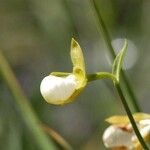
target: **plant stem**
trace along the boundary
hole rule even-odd
[[[115,86],[117,90],[122,102],[128,116],[133,128],[138,139],[140,143],[143,147],[145,150],[149,150],[149,149],[145,143],[144,140],[141,135],[138,129],[131,112],[122,91],[120,84],[115,84]],[[98,8],[96,5],[95,0],[92,0],[92,1],[94,8],[93,10],[95,10],[95,15],[96,15],[98,19],[99,27],[100,29],[106,44],[107,44],[107,46],[112,58],[115,59],[116,55],[115,56],[115,52],[112,46],[110,37],[107,29],[102,18]],[[123,84],[122,84],[124,89],[126,88],[128,93],[130,96],[132,103],[133,106],[135,111],[140,111],[140,108],[137,102],[137,100],[131,88],[131,86],[125,74],[122,69],[121,73],[123,80]]]
[[[111,55],[112,59],[115,59],[116,55],[111,43],[111,39],[109,35],[108,31],[102,18],[98,8],[96,4],[95,0],[91,0],[91,2],[93,6],[93,10],[95,17],[96,18],[97,18],[98,23],[100,31],[103,36],[105,42],[108,48],[109,52]],[[125,91],[126,89],[126,91],[130,97],[133,108],[135,112],[140,112],[141,110],[141,109],[137,101],[137,99],[131,87],[131,85],[128,80],[124,72],[122,71],[121,70],[121,75],[123,80],[122,82],[122,86]]]
[[[121,100],[126,112],[131,123],[135,133],[140,143],[145,150],[149,150],[149,149],[145,143],[143,138],[140,133],[133,117],[129,107],[124,96],[120,86],[117,80],[115,76],[113,74],[106,72],[98,72],[100,73],[90,74],[87,76],[88,82],[101,79],[106,78],[110,79],[114,81],[117,81],[117,82],[113,82],[115,83],[115,86],[117,90]]]
[[[110,79],[116,82],[117,82],[117,81],[116,77],[112,74],[107,72],[97,72],[99,73],[92,74],[88,74],[87,76],[88,82],[95,81],[93,80],[104,79],[105,78]]]
[[[38,145],[41,150],[55,150],[57,149],[53,143],[50,139],[47,134],[46,135],[41,127],[41,123],[40,120],[39,120],[30,104],[28,99],[26,97],[21,88],[19,83],[18,82],[16,78],[7,61],[3,55],[1,51],[0,52],[0,70],[1,74],[6,82],[9,88],[15,99],[15,101],[24,120],[27,126],[30,130],[30,131],[34,137]]]
[[[115,84],[115,86],[117,90],[121,100],[126,112],[131,123],[135,133],[140,143],[144,149],[145,150],[149,150],[149,149],[146,144],[138,129],[138,128],[133,117],[129,107],[124,96],[120,87],[119,84]]]

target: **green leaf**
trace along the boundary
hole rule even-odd
[[[127,41],[125,38],[125,42],[124,45],[122,49],[117,55],[114,61],[112,68],[112,74],[116,76],[117,81],[119,84],[120,74],[121,68],[123,63],[123,59],[124,59],[127,47],[128,43],[127,45]]]

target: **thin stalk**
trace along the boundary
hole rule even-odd
[[[106,72],[96,72],[98,73],[88,74],[87,73],[87,78],[88,82],[89,82],[100,79],[105,79],[103,78],[114,80],[112,81],[118,82],[116,78],[112,73]],[[49,75],[52,75],[60,77],[65,77],[73,73],[61,72],[53,72]]]
[[[122,81],[122,85],[124,90],[126,88],[128,92],[128,94],[129,94],[131,98],[132,106],[133,106],[135,111],[137,112],[141,112],[141,109],[136,97],[131,87],[132,87],[132,86],[127,77],[123,71],[122,69],[121,71],[121,75],[123,80]]]
[[[145,150],[149,150],[149,149],[146,144],[144,140],[139,131],[135,121],[133,117],[129,107],[124,96],[120,87],[119,84],[115,84],[115,86],[119,95],[121,100],[126,112],[131,123],[135,133],[140,143],[144,149]]]
[[[102,18],[98,8],[96,4],[95,0],[91,0],[91,4],[93,5],[93,10],[95,17],[96,18],[97,18],[98,23],[100,31],[103,37],[108,49],[112,59],[115,59],[116,55],[111,43],[111,39],[109,35],[108,31],[104,22]],[[130,97],[131,101],[133,107],[135,112],[140,112],[141,110],[140,106],[139,105],[136,97],[131,87],[131,85],[124,72],[123,73],[123,69],[121,72],[122,80],[123,78],[122,85],[123,89],[126,90],[126,91]]]
[[[107,72],[97,72],[99,73],[89,74],[87,76],[88,82],[94,81],[95,80],[102,79],[107,78],[105,79],[110,79],[117,82],[117,81],[116,77],[112,74]]]
[[[14,97],[14,99],[19,110],[21,114],[23,119],[33,136],[38,145],[41,150],[55,150],[57,149],[51,140],[48,136],[43,130],[41,127],[41,122],[37,116],[36,115],[34,111],[29,102],[29,101],[22,90],[19,83],[18,82],[14,74],[7,61],[3,55],[1,51],[0,52],[0,72],[8,86],[11,92]]]

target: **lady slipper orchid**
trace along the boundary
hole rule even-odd
[[[109,148],[115,150],[142,150],[142,147],[139,142],[135,134],[131,124],[127,116],[113,116],[105,120],[111,124],[105,131],[103,135],[103,141],[106,148]],[[133,116],[136,122],[140,132],[145,141],[150,141],[150,116],[149,114],[139,113],[135,113]]]
[[[76,79],[74,75],[70,75],[66,77],[62,78],[64,77],[59,77],[51,75],[50,75],[46,77],[45,77],[41,83],[40,90],[41,88],[41,92],[45,100],[50,103],[57,104],[62,104],[64,101],[69,99],[75,91],[76,89],[77,83]]]
[[[58,105],[62,105],[73,101],[73,100],[81,91],[86,85],[87,84],[87,80],[86,76],[84,59],[82,51],[78,43],[73,39],[72,38],[71,45],[71,58],[73,65],[73,71],[72,73],[54,72],[44,78],[41,83],[40,88],[41,93],[43,97],[48,103]]]

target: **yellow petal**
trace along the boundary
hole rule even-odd
[[[129,123],[129,121],[128,117],[124,115],[125,116],[121,115],[115,115],[117,116],[113,116],[106,119],[105,121],[111,124],[125,124]]]
[[[113,116],[106,119],[105,121],[111,124],[126,124],[130,123],[130,122],[127,116],[125,115],[115,115],[117,116]],[[133,114],[133,116],[136,122],[139,122],[140,120],[149,119],[150,118],[150,114],[142,113],[137,113]]]
[[[150,119],[150,114],[142,113],[135,113],[133,116],[134,118],[137,122],[141,120],[148,119]]]

